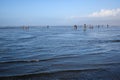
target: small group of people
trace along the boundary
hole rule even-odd
[[[29,29],[29,26],[22,26],[22,27],[24,30]]]
[[[85,23],[84,25],[83,28],[84,26],[84,31],[86,31],[87,25]],[[76,25],[74,25],[74,29],[77,30],[78,26]]]
[[[85,23],[83,26],[85,32],[86,30],[86,29],[88,26],[91,30],[92,29],[95,27],[92,25],[87,25]],[[75,31],[78,27],[77,25],[74,25],[74,26]],[[97,25],[98,28],[100,28],[100,25]],[[106,24],[107,28],[109,27],[108,23],[107,26]],[[103,25],[102,26],[103,28]]]

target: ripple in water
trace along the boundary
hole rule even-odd
[[[0,49],[0,80],[120,80],[119,74],[120,76],[120,63],[119,58],[120,60],[120,53],[119,55],[120,49],[120,40],[119,36],[120,32],[120,28],[119,27],[115,27],[107,28],[107,30],[103,27],[102,29],[98,30],[98,28],[90,29],[85,30],[87,31],[81,31],[84,30],[80,27],[79,26],[79,30],[75,30],[70,27],[63,27],[61,26],[60,28],[54,27],[50,27],[49,29],[38,27],[30,27],[29,30],[24,30],[20,28],[0,28],[0,44],[1,48]],[[7,33],[4,32],[5,29]]]

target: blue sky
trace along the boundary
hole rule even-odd
[[[0,26],[9,26],[26,25],[37,25],[35,26],[42,25],[72,25],[76,24],[80,25],[85,23],[90,24],[104,24],[119,25],[120,17],[120,0],[0,0]]]

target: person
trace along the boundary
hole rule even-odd
[[[77,25],[74,25],[74,29],[77,29]]]
[[[47,28],[49,28],[49,25],[47,25]]]
[[[29,29],[29,26],[23,26],[21,27],[25,30]]]
[[[87,27],[85,23],[84,26],[85,29]]]
[[[98,25],[98,28],[100,28],[100,25]]]
[[[87,24],[84,24],[84,28],[83,31],[86,31],[87,26],[85,25]]]
[[[107,25],[107,29],[109,27],[108,23]]]
[[[90,25],[89,28],[92,29],[93,29],[93,25]]]

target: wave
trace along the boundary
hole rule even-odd
[[[109,65],[114,66],[117,65],[115,66],[120,65],[119,61],[118,63],[116,62],[108,62],[108,63],[96,64],[91,64],[94,66],[109,66]]]
[[[111,42],[120,42],[120,40],[111,40]]]
[[[66,69],[58,70],[60,69],[56,70],[51,70],[39,72],[33,72],[22,74],[10,75],[0,76],[0,80],[2,78],[8,78],[8,79],[9,80],[9,78],[21,78],[22,77],[23,78],[27,77],[28,78],[32,77],[36,78],[36,76],[42,77],[40,76],[44,77],[48,76],[46,77],[56,75],[58,76],[63,75],[61,76],[68,74],[68,76],[70,72],[71,73],[75,75],[76,74],[77,75],[79,73],[84,73],[88,74],[96,72],[104,72],[102,73],[107,72],[108,75],[109,73],[108,69],[107,71],[108,68],[100,67],[101,66],[107,66],[112,65],[116,66],[120,65],[120,63],[113,63],[109,62],[111,63],[96,64],[88,64],[86,65],[99,66],[95,68],[96,67],[90,68],[76,69]]]
[[[0,62],[0,64],[4,64],[11,63],[26,63],[35,62],[39,62],[41,60],[18,60],[14,61],[6,61]]]
[[[95,53],[90,53],[85,55],[98,55],[107,54],[104,52],[97,52]]]
[[[23,74],[19,75],[9,76],[4,76],[0,77],[1,78],[10,78],[19,77],[17,78],[22,77],[30,77],[35,76],[33,77],[38,76],[48,76],[49,74],[49,76],[57,74],[61,74],[70,73],[76,73],[81,72],[79,73],[84,72],[88,72],[101,71],[105,71],[105,69],[101,68],[93,68],[89,69],[83,69],[79,70],[79,69],[68,70],[64,70],[50,71],[41,72],[33,73]]]
[[[0,38],[0,42],[1,41],[7,40],[4,38]]]
[[[0,64],[15,63],[28,63],[37,62],[50,61],[63,59],[76,57],[78,56],[64,56],[62,57],[58,57],[45,59],[40,59],[42,60],[38,59],[28,60],[18,60],[10,61],[6,61],[0,62]]]
[[[116,42],[120,42],[119,38],[118,40],[79,40],[80,42],[84,42],[97,43],[107,43]]]
[[[6,27],[0,27],[0,29],[21,29],[21,27],[16,26],[14,27],[8,26]]]
[[[28,35],[27,36],[19,37],[20,42],[21,40],[30,39],[36,38],[36,36]]]

